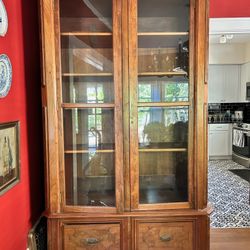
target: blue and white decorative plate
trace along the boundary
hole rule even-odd
[[[0,98],[6,97],[10,89],[12,81],[12,66],[10,60],[8,56],[4,54],[1,54],[0,57]]]
[[[0,0],[0,36],[5,36],[6,33],[8,28],[8,19],[6,10],[4,4],[2,0]]]

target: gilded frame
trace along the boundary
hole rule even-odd
[[[20,124],[18,120],[13,122],[5,123],[0,124],[0,195],[4,194],[7,191],[17,184],[20,180]]]

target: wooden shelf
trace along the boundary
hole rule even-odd
[[[61,36],[111,36],[114,34],[111,32],[61,32]]]
[[[113,175],[85,175],[85,178],[115,178],[115,176]]]
[[[179,72],[140,72],[139,71],[138,76],[183,76],[187,75],[187,72],[183,71]]]
[[[138,36],[182,36],[189,35],[189,32],[138,32],[138,34],[137,32]]]
[[[114,108],[115,106],[115,104],[109,103],[63,103],[62,106],[62,108],[68,109],[77,108]]]
[[[155,177],[170,176],[176,176],[173,174],[141,174],[143,175],[139,175],[139,177]]]
[[[152,153],[157,152],[186,152],[187,150],[187,148],[148,148],[146,149],[139,149],[139,152],[148,152]]]
[[[93,76],[113,76],[113,73],[62,73],[62,76],[67,77],[78,77]]]
[[[168,107],[185,106],[190,106],[190,102],[141,102],[136,105],[139,107]]]
[[[110,149],[96,150],[90,149],[92,150],[65,150],[65,154],[81,154],[85,153],[83,154],[94,153],[114,153],[115,151],[114,149]]]

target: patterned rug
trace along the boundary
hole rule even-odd
[[[208,199],[214,209],[212,214],[210,216],[210,223],[211,227],[216,228],[227,228],[250,227],[250,215],[249,194],[249,190],[250,186],[248,182],[240,177],[232,173],[229,169],[246,169],[246,168],[230,160],[219,160],[217,161],[209,161],[208,174]]]

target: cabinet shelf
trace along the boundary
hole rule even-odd
[[[112,32],[61,32],[61,36],[111,36],[113,35]]]
[[[106,178],[113,178],[116,176],[112,175],[86,175],[85,178],[94,178],[92,179],[96,178],[97,180],[97,178],[101,179]]]
[[[147,148],[145,149],[144,147],[143,149],[139,149],[139,152],[148,152],[152,153],[157,152],[186,152],[187,150],[187,148]]]
[[[140,72],[139,71],[138,76],[184,76],[188,75],[188,73],[184,71],[182,72]]]
[[[87,76],[85,77],[90,76],[91,78],[91,76],[95,77],[96,76],[111,76],[114,74],[112,73],[101,73],[97,72],[99,73],[62,73],[62,76],[67,77],[82,77]]]
[[[116,151],[113,149],[105,149],[95,150],[91,149],[93,150],[65,150],[65,154],[80,154],[85,153],[83,154],[94,153],[112,153]]]
[[[190,106],[190,102],[141,102],[136,105],[139,107],[168,107],[185,106]]]
[[[62,107],[66,109],[79,108],[114,108],[115,106],[114,104],[110,103],[64,103],[63,102]]]
[[[189,32],[138,32],[138,36],[184,36],[189,35]]]

